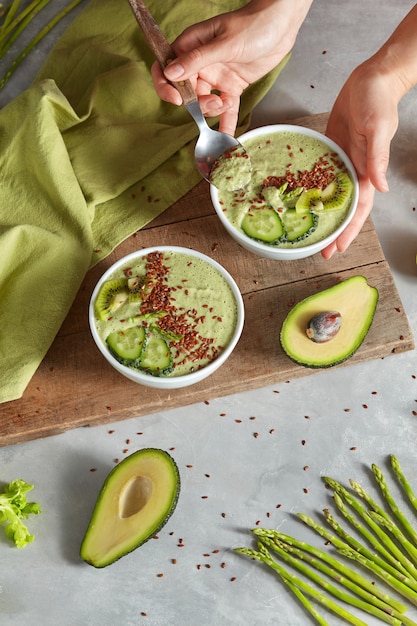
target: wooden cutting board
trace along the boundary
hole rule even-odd
[[[337,367],[348,367],[352,364],[383,357],[414,348],[413,336],[389,268],[384,256],[371,220],[367,221],[358,237],[346,253],[326,261],[319,255],[304,260],[282,262],[259,258],[243,249],[230,238],[221,225],[211,205],[207,183],[203,181],[146,227],[120,245],[112,254],[88,273],[69,314],[49,351],[21,399],[0,405],[0,447],[59,433],[77,427],[115,421],[199,402],[312,374],[316,371],[293,364],[279,346],[279,333],[283,319],[296,302],[349,276],[360,274],[379,290],[379,302],[372,326],[362,346],[348,362]],[[89,332],[87,315],[89,299],[97,279],[118,258],[137,249],[164,244],[180,245],[195,248],[220,262],[234,277],[243,295],[246,314],[244,331],[236,349],[228,362],[209,378],[194,386],[171,391],[163,391],[140,386],[122,377],[107,364],[95,346]],[[324,132],[328,114],[297,119],[293,122]]]

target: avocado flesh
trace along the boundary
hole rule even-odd
[[[343,362],[355,353],[362,343],[371,325],[375,312],[378,300],[378,290],[368,285],[365,276],[355,276],[341,282],[330,288],[308,297],[294,306],[285,319],[281,330],[280,339],[282,348],[291,359],[302,366],[313,368],[324,368],[333,366]],[[334,337],[325,343],[317,343],[308,338],[306,331],[309,322],[314,315],[325,311],[338,311],[342,317],[342,324],[340,329]]]
[[[105,567],[137,548],[157,533],[166,523],[176,507],[180,489],[180,479],[177,465],[170,455],[162,450],[147,448],[136,452],[127,457],[109,473],[98,496],[90,522],[81,546],[80,553],[82,559],[96,568]]]

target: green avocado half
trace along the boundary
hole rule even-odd
[[[157,533],[166,523],[175,509],[180,491],[180,477],[177,465],[171,456],[165,451],[153,448],[145,448],[128,456],[109,473],[98,496],[91,519],[80,548],[80,555],[83,560],[97,568],[104,568],[140,546]]]
[[[295,362],[306,367],[315,368],[326,368],[342,363],[354,354],[362,343],[372,323],[376,309],[379,295],[376,288],[368,285],[366,278],[362,276],[354,276],[341,282],[330,288],[308,297],[294,306],[288,314],[284,321],[281,329],[280,338],[281,345],[286,354]],[[340,329],[332,339],[322,343],[317,343],[307,336],[306,330],[312,318],[316,315],[327,311],[336,311],[341,314],[342,322]]]

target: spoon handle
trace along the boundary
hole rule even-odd
[[[142,0],[128,0],[134,15],[145,37],[150,48],[163,69],[175,58],[175,53]],[[190,104],[198,99],[189,80],[172,83],[181,95],[184,105]]]

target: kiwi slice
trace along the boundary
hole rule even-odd
[[[353,189],[353,184],[348,174],[343,172],[336,175],[334,179],[327,185],[321,193],[321,199],[324,209],[327,210],[344,209],[350,201]]]
[[[312,188],[307,190],[303,191],[296,202],[295,207],[297,213],[304,213],[310,211],[317,211],[323,209],[323,203],[321,197],[322,192],[320,188]]]
[[[100,320],[104,320],[120,307],[129,297],[129,292],[127,284],[127,278],[121,278],[117,279],[111,279],[104,282],[98,294],[94,304],[94,308],[96,315]]]

